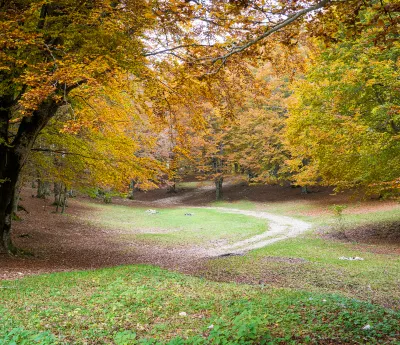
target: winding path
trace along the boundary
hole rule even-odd
[[[216,210],[225,213],[239,214],[268,220],[268,230],[261,234],[227,245],[222,245],[206,248],[202,248],[200,256],[211,257],[234,255],[242,255],[251,250],[261,248],[276,242],[295,237],[305,232],[311,228],[311,224],[291,217],[278,215],[262,211],[257,211],[245,210],[222,207],[197,207],[199,208]],[[213,189],[213,186],[202,186],[187,194],[169,197],[151,202],[156,206],[160,206],[183,205],[186,199],[195,195],[199,195]]]
[[[311,224],[290,217],[277,215],[261,211],[254,211],[235,209],[220,207],[205,207],[203,208],[216,210],[227,213],[239,214],[268,220],[269,228],[266,232],[263,233],[232,244],[221,246],[217,248],[213,248],[209,250],[209,256],[234,255],[241,255],[251,250],[260,248],[279,241],[298,236],[311,228]]]

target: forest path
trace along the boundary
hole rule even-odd
[[[311,228],[311,224],[303,221],[286,216],[277,215],[262,211],[255,211],[235,209],[220,207],[203,207],[201,208],[216,210],[221,212],[244,215],[268,220],[268,230],[261,234],[227,245],[221,246],[217,248],[210,248],[208,251],[208,256],[241,255],[242,255],[251,250],[261,248],[273,243],[298,236]]]
[[[263,233],[234,243],[221,245],[212,247],[202,248],[200,256],[209,257],[213,257],[235,255],[243,255],[247,252],[252,250],[261,248],[279,241],[295,237],[305,232],[311,228],[311,224],[291,217],[278,215],[262,211],[257,211],[245,210],[223,207],[210,207],[205,206],[196,208],[215,210],[219,212],[237,214],[264,219],[268,220],[268,230]],[[183,206],[186,199],[203,194],[215,188],[213,185],[203,186],[183,195],[172,196],[151,202],[155,206]]]

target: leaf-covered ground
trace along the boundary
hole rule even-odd
[[[151,344],[366,344],[398,344],[400,333],[400,314],[389,309],[337,295],[312,293],[301,290],[277,289],[244,285],[218,283],[170,272],[150,266],[127,266],[93,271],[62,273],[24,278],[18,281],[5,281],[1,283],[0,296],[0,344]]]
[[[151,266],[128,266],[80,272],[56,273],[0,282],[0,344],[134,344],[138,342],[145,344],[165,343],[180,344],[398,344],[400,319],[397,311],[400,306],[400,270],[399,247],[396,232],[399,207],[390,203],[350,204],[339,225],[327,204],[325,214],[321,203],[295,200],[259,203],[248,201],[212,205],[240,209],[265,211],[293,217],[311,222],[316,230],[248,253],[244,256],[208,258],[198,256],[199,248],[207,244],[227,243],[255,235],[269,228],[265,220],[234,214],[219,214],[214,210],[183,207],[162,208],[158,214],[148,216],[146,209],[156,207],[150,203],[124,202],[125,206],[92,203],[87,200],[71,200],[67,215],[54,214],[50,202],[31,198],[28,190],[22,198],[29,211],[29,215],[21,214],[25,220],[14,223],[14,239],[18,246],[34,253],[34,257],[16,258],[0,257],[0,278],[13,279],[46,272],[97,269],[102,267],[143,263],[157,265],[171,270],[167,271]],[[363,261],[339,260],[341,256],[361,256]],[[344,225],[345,237],[335,228]],[[179,271],[199,278],[173,272]]]

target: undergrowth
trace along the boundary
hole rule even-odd
[[[2,281],[0,292],[0,345],[22,344],[112,344],[119,345],[142,344],[198,345],[207,344],[225,345],[242,344],[396,344],[400,333],[400,313],[385,308],[336,295],[241,285],[218,283],[170,272],[150,266],[126,266],[93,271],[62,273],[25,278],[18,281]]]

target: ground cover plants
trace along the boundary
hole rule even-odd
[[[104,204],[85,199],[71,200],[68,213],[63,215],[52,213],[51,200],[31,199],[26,191],[28,205],[33,214],[47,213],[52,229],[43,229],[61,237],[49,237],[61,244],[60,248],[41,245],[39,250],[56,260],[53,270],[66,260],[72,262],[76,252],[70,238],[76,232],[86,234],[75,241],[85,241],[86,267],[99,267],[99,258],[112,254],[116,261],[104,261],[115,265],[141,262],[156,263],[172,271],[144,265],[122,266],[98,270],[42,275],[1,282],[1,344],[32,344],[237,344],[396,344],[399,333],[399,314],[400,296],[398,292],[400,265],[397,248],[389,243],[370,243],[333,237],[337,230],[331,206],[305,200],[301,203],[293,201],[260,202],[246,201],[202,204],[195,207],[170,203],[179,200],[174,193],[161,199],[148,200],[152,193],[145,195],[147,202],[116,200],[117,204]],[[294,238],[285,239],[239,256],[210,256],[221,244],[254,238],[270,230],[268,220],[248,215],[225,213],[229,208],[246,212],[267,212],[309,222],[312,228]],[[361,204],[349,202],[344,218],[349,238],[353,226],[366,223],[361,211],[368,209],[368,219],[376,219],[378,224],[395,220],[400,208],[390,202]],[[19,224],[20,242],[28,236],[39,239],[36,226],[27,218]],[[25,261],[21,258],[20,265],[15,266],[16,276],[24,269]],[[207,196],[208,191],[192,189],[191,194]],[[363,257],[363,261],[346,261],[339,257]],[[101,253],[94,252],[98,241],[103,244]],[[50,252],[64,252],[62,258]],[[320,216],[321,207],[327,211]]]
[[[268,287],[218,283],[170,272],[153,267],[136,265],[94,271],[62,273],[26,278],[17,282],[1,282],[1,317],[0,344],[159,344],[321,344],[342,343],[396,344],[400,330],[400,314],[392,310],[338,295],[307,292],[303,290],[277,289]]]

